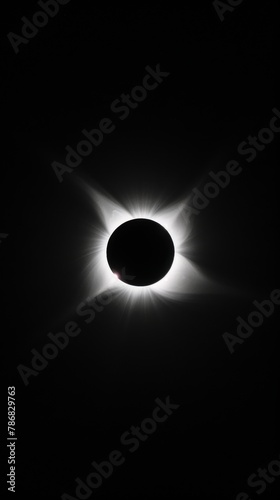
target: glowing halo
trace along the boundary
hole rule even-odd
[[[208,280],[202,273],[186,256],[187,251],[190,246],[191,234],[191,226],[189,218],[185,210],[186,200],[177,202],[171,205],[163,207],[164,202],[148,200],[129,200],[126,207],[107,194],[92,187],[80,180],[80,184],[89,196],[95,211],[99,217],[100,225],[91,227],[86,251],[87,261],[85,272],[90,284],[91,293],[92,297],[110,290],[122,297],[126,303],[139,303],[139,299],[146,301],[158,298],[176,300],[185,300],[186,296],[205,292],[205,286]],[[106,251],[108,241],[111,235],[121,224],[137,218],[151,219],[164,227],[169,233],[174,243],[175,251],[173,263],[168,273],[159,281],[148,286],[141,286],[133,287],[120,279],[110,268],[107,260]]]

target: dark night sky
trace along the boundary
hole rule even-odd
[[[75,498],[75,477],[85,478],[92,471],[91,462],[106,460],[113,449],[123,449],[126,460],[89,498],[187,498],[197,500],[208,498],[235,500],[239,492],[247,492],[251,500],[259,497],[246,483],[249,476],[280,456],[279,423],[279,373],[278,344],[280,307],[231,356],[221,335],[226,331],[236,333],[236,316],[247,318],[253,307],[252,301],[268,299],[272,290],[280,288],[278,227],[279,211],[279,134],[250,164],[236,152],[239,144],[269,125],[275,107],[280,110],[278,71],[278,22],[275,3],[245,1],[221,22],[211,1],[170,5],[154,2],[152,6],[95,5],[71,0],[44,28],[15,54],[6,35],[11,31],[21,34],[21,16],[31,18],[39,8],[36,2],[12,2],[1,15],[1,119],[2,123],[1,170],[1,233],[10,234],[0,245],[2,304],[2,346],[7,386],[16,386],[16,495],[20,498],[60,498],[65,492]],[[218,285],[218,292],[191,295],[182,302],[165,299],[152,308],[132,310],[116,297],[88,326],[74,311],[85,297],[83,252],[89,226],[99,222],[77,184],[79,178],[115,197],[121,203],[144,193],[168,204],[189,196],[194,187],[203,188],[211,170],[218,172],[231,160],[239,160],[243,170],[193,222],[192,261]],[[25,387],[17,371],[18,364],[31,365],[31,349],[41,350],[48,340],[47,334],[60,332],[68,321],[78,321],[83,331]],[[74,148],[82,138],[82,130],[96,128],[104,117],[112,119],[116,129],[70,174],[66,173],[60,184],[50,164],[55,161],[64,163],[67,144]],[[181,406],[132,454],[120,444],[120,435],[152,414],[156,398],[168,398]],[[122,120],[111,111],[111,103],[143,82],[146,66],[157,67],[171,74]],[[279,499],[280,477],[260,496],[264,499]]]

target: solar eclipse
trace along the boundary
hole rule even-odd
[[[169,234],[164,227],[151,219],[137,218],[124,223],[115,230],[109,239],[107,247],[107,257],[108,263],[112,271],[123,281],[133,286],[147,286],[157,282],[163,278],[172,266],[175,251],[173,242]],[[126,273],[121,273],[124,268]]]
[[[87,243],[84,251],[87,261],[84,271],[88,290],[88,294],[91,298],[109,290],[118,295],[125,305],[140,305],[143,301],[147,304],[154,304],[157,299],[185,300],[186,296],[200,293],[204,291],[208,280],[195,263],[188,258],[188,253],[193,253],[192,242],[192,229],[189,219],[184,210],[187,200],[177,201],[170,205],[159,199],[148,195],[138,199],[134,196],[118,201],[109,194],[95,188],[80,179],[80,185],[89,198],[94,216],[94,222],[88,229]]]

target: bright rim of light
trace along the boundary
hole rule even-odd
[[[190,247],[191,235],[191,225],[185,209],[186,201],[182,201],[163,207],[163,202],[150,200],[128,200],[125,207],[110,196],[82,183],[93,204],[93,208],[99,215],[100,225],[92,227],[86,254],[88,261],[85,271],[90,283],[91,295],[95,296],[109,290],[117,293],[127,301],[139,302],[139,299],[153,299],[157,297],[181,300],[188,294],[202,293],[207,280],[193,263],[191,263],[185,255]],[[148,286],[133,286],[122,281],[117,273],[113,273],[108,264],[106,252],[108,241],[112,233],[123,223],[138,218],[144,218],[153,220],[163,226],[169,233],[173,241],[175,252],[173,263],[167,274],[159,281]]]

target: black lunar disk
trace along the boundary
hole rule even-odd
[[[175,250],[171,237],[164,227],[150,219],[139,218],[133,219],[121,225],[114,231],[109,239],[107,247],[107,257],[108,263],[112,271],[124,282],[134,286],[147,286],[157,282],[165,276],[173,263]]]

